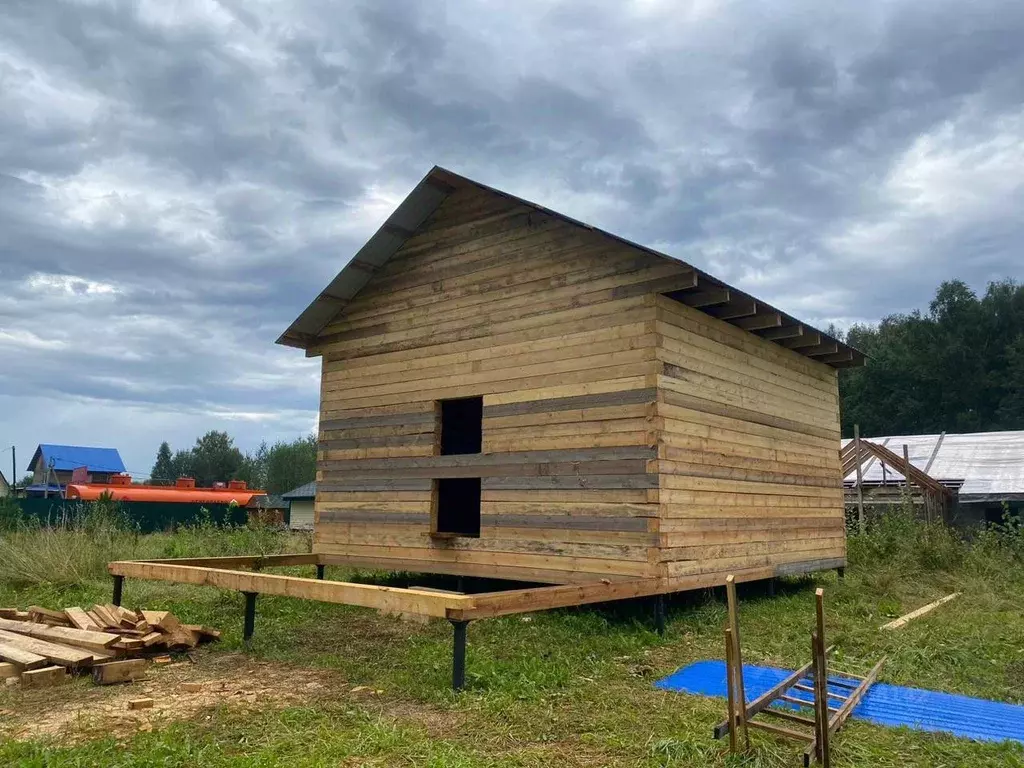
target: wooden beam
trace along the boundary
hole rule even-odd
[[[19,646],[0,640],[0,660],[6,661],[11,663],[22,669],[33,669],[46,666],[49,662],[45,657],[27,650]]]
[[[803,336],[805,334],[805,330],[803,326],[799,325],[785,325],[781,327],[769,328],[759,331],[758,335],[767,340],[776,341]]]
[[[728,303],[731,298],[731,292],[726,287],[706,290],[683,294],[676,300],[693,308],[699,308]]]
[[[46,658],[53,663],[68,666],[90,665],[93,661],[93,652],[84,649],[67,646],[11,632],[0,630],[0,642]]]
[[[96,685],[108,685],[116,683],[132,681],[145,678],[149,663],[149,659],[131,659],[127,660],[115,661],[97,665],[93,667],[93,680]]]
[[[862,536],[866,532],[863,495],[862,445],[860,435],[859,424],[854,424],[854,431],[855,458],[857,491],[858,531]]]
[[[732,321],[732,324],[744,330],[752,331],[782,326],[783,322],[781,314],[777,312],[772,312],[755,315],[751,317],[741,318]]]
[[[44,624],[0,619],[0,630],[8,631],[57,643],[74,645],[102,651],[117,642],[118,636],[104,632],[83,630],[69,627],[49,626]]]
[[[389,613],[410,613],[445,618],[449,610],[473,606],[474,597],[447,595],[383,586],[330,581],[262,573],[256,573],[155,562],[116,561],[107,565],[110,574],[128,577],[216,587],[235,591],[286,596],[372,608]]]
[[[956,592],[939,599],[900,617],[879,627],[880,630],[893,630],[903,627],[911,621],[932,611],[944,604],[958,597],[962,593]]]
[[[806,332],[799,336],[778,341],[779,344],[789,349],[799,349],[816,346],[821,344],[821,334],[814,332]]]
[[[800,353],[806,356],[811,356],[815,357],[820,356],[831,355],[837,353],[839,349],[838,343],[834,342],[825,342],[813,346],[800,348]]]
[[[756,315],[758,308],[756,301],[747,297],[735,297],[726,304],[720,307],[713,307],[706,309],[707,313],[719,319],[728,320]]]
[[[854,360],[854,354],[851,349],[830,354],[818,357],[818,361],[831,364],[851,362]]]
[[[320,555],[309,553],[296,553],[264,556],[232,556],[185,558],[172,558],[138,562],[153,562],[174,565],[185,565],[215,568],[246,568],[261,569],[261,568],[319,564]]]
[[[737,727],[742,730],[746,746],[749,750],[749,733],[747,729],[746,703],[738,615],[738,602],[735,583],[735,576],[731,573],[726,579],[728,622],[733,646],[732,653],[736,690],[735,694],[739,710],[739,715],[737,719]]]

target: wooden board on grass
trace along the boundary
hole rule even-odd
[[[37,669],[25,671],[21,676],[21,684],[22,688],[37,688],[50,687],[64,682],[67,678],[66,670],[61,666],[48,666]]]
[[[144,659],[125,660],[108,662],[94,666],[92,671],[94,684],[106,685],[124,682],[128,682],[144,678],[150,661]]]

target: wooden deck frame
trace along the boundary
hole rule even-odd
[[[244,640],[250,640],[254,630],[256,595],[267,594],[370,608],[393,614],[409,614],[449,620],[454,627],[453,687],[458,690],[464,686],[466,627],[471,620],[642,597],[655,597],[654,616],[657,632],[664,633],[664,594],[720,586],[727,582],[724,572],[665,578],[645,578],[613,581],[608,579],[576,584],[547,584],[489,592],[468,594],[412,587],[404,588],[324,579],[326,566],[335,564],[331,555],[305,553],[262,556],[239,556],[120,561],[108,563],[108,571],[113,578],[113,603],[120,605],[125,578],[162,581],[238,591],[246,596]],[[839,568],[846,564],[841,560],[820,560],[810,562],[752,568],[732,573],[735,582],[769,579],[782,575]],[[263,568],[315,565],[316,578],[264,573]]]

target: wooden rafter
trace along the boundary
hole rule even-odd
[[[860,442],[862,457],[861,461],[870,456],[886,465],[891,469],[903,475],[905,480],[917,485],[934,493],[940,494],[948,498],[952,498],[953,491],[911,463],[905,466],[902,458],[883,445],[866,440],[862,438]],[[841,456],[844,477],[854,470],[857,462],[855,442],[851,441],[842,449]]]

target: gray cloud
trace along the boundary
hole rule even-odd
[[[525,2],[506,8],[469,0],[437,7],[417,2],[188,3],[9,0],[0,29],[0,388],[0,443],[16,442],[26,458],[36,442],[89,442],[122,446],[130,468],[146,470],[161,438],[183,446],[208,427],[227,428],[246,446],[307,431],[316,419],[316,364],[271,343],[433,163],[442,165],[685,258],[815,323],[868,321],[926,304],[939,280],[957,276],[982,289],[987,280],[1020,275],[1024,165],[1024,7],[1014,2],[871,2],[837,8],[808,0],[775,3]]]

